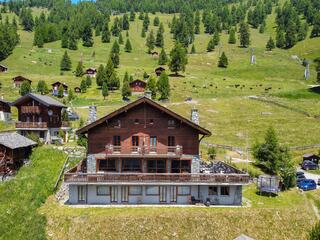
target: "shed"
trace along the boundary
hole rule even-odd
[[[8,102],[2,99],[0,99],[0,121],[7,121],[11,120],[11,111],[10,102]]]
[[[155,71],[156,75],[159,76],[161,75],[162,71],[165,71],[166,69],[160,66],[161,67],[156,68]]]
[[[50,85],[52,85],[52,94],[55,96],[59,95],[58,94],[58,90],[61,84],[63,86],[64,90],[63,95],[66,96],[68,95],[68,86],[64,83],[62,83],[58,81],[59,82],[56,82]]]
[[[317,164],[319,163],[320,157],[318,155],[314,154],[304,154],[303,157],[303,161],[308,160],[313,162]]]
[[[96,68],[95,68],[89,67],[91,68],[86,69],[86,71],[85,71],[87,76],[94,77],[95,77],[97,72]]]
[[[159,54],[157,53],[159,52],[154,51],[152,52],[151,53],[152,57],[156,58],[156,56],[157,58]]]
[[[9,69],[5,66],[1,64],[0,65],[0,72],[7,72],[8,70]]]
[[[24,81],[28,81],[31,85],[32,81],[31,80],[24,77],[20,75],[18,76],[17,76],[13,78],[12,77],[13,83],[14,88],[19,88],[22,84]]]
[[[135,80],[129,83],[130,87],[132,91],[132,92],[141,93],[145,91],[146,87],[146,82],[142,80],[138,79],[136,80]]]
[[[74,90],[75,93],[81,93],[81,88],[79,87],[75,87]]]

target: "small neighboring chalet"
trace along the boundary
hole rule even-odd
[[[32,147],[36,146],[37,143],[15,132],[2,132],[0,135],[0,174],[7,174],[18,169],[29,157],[32,151]]]
[[[75,87],[74,90],[75,93],[81,93],[81,88],[79,87]]]
[[[303,161],[308,160],[313,162],[317,164],[319,163],[320,157],[318,155],[314,154],[304,154],[303,157]]]
[[[20,76],[15,76],[17,77],[12,78],[13,82],[13,87],[16,88],[20,88],[23,82],[26,81],[28,81],[31,85],[32,81],[31,80],[19,75]]]
[[[164,68],[160,66],[161,67],[156,68],[155,70],[155,74],[158,76],[160,76],[163,71],[165,71],[165,68]]]
[[[194,204],[199,203],[219,205],[242,205],[242,185],[248,184],[250,175],[222,162],[207,164],[203,163],[200,158],[199,145],[203,138],[211,135],[210,131],[166,108],[146,97],[142,97],[78,130],[77,134],[86,135],[88,140],[87,158],[64,175],[64,180],[69,186],[69,203],[74,204]]]
[[[54,82],[56,83],[51,84],[52,88],[52,95],[56,96],[58,95],[58,91],[61,84],[62,85],[64,89],[63,94],[63,96],[67,96],[68,94],[68,86],[64,83],[58,82]]]
[[[97,70],[94,68],[88,68],[88,70],[87,68],[85,72],[87,76],[92,77],[96,77]]]
[[[0,99],[0,121],[10,121],[11,119],[11,110],[10,103],[2,99]]]
[[[31,133],[36,134],[40,139],[46,143],[61,142],[66,142],[68,138],[69,125],[68,122],[62,121],[62,111],[67,107],[60,102],[48,96],[30,93],[22,97],[21,97],[10,105],[17,107],[18,111],[18,120],[16,123],[16,129],[21,135],[26,136]],[[64,138],[60,137],[59,131],[62,131],[64,134]]]
[[[1,64],[0,65],[0,72],[7,72],[8,70],[9,69],[5,66]]]
[[[143,93],[145,91],[147,83],[146,85],[146,82],[138,79],[136,80],[135,80],[129,83],[129,85],[133,93]]]

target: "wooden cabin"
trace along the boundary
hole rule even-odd
[[[0,174],[7,174],[18,169],[24,162],[24,161],[28,159],[32,151],[32,147],[36,146],[37,143],[15,132],[2,132],[0,135]]]
[[[156,68],[155,70],[155,74],[158,76],[160,76],[163,70],[164,72],[166,69],[160,66],[161,67]]]
[[[68,86],[64,83],[62,83],[58,81],[56,82],[52,84],[51,83],[52,89],[52,95],[56,96],[58,95],[58,91],[61,84],[62,85],[64,89],[63,96],[67,96],[68,94]]]
[[[151,54],[153,58],[157,58],[159,54],[157,53],[159,52],[154,51],[152,52],[151,53]]]
[[[5,66],[1,64],[0,65],[0,72],[7,72],[8,70],[9,69]]]
[[[129,83],[129,85],[133,93],[143,93],[145,91],[147,83],[146,85],[146,82],[138,79],[136,80],[135,80]]]
[[[54,138],[55,139],[59,138],[59,131],[61,130],[65,133],[65,137],[61,142],[67,141],[68,137],[68,131],[70,128],[68,122],[62,120],[62,112],[66,107],[65,105],[58,101],[48,96],[30,93],[22,97],[21,97],[10,105],[17,107],[18,111],[18,120],[15,125],[17,130],[21,135],[26,136],[31,133],[36,134],[43,141],[47,143],[52,143]]]
[[[317,164],[319,163],[320,157],[318,155],[314,154],[304,154],[303,157],[303,161],[308,160],[313,162]]]
[[[74,90],[75,93],[81,93],[81,88],[79,87],[75,87]]]
[[[11,119],[11,110],[10,103],[2,99],[0,99],[0,121],[10,121]]]
[[[15,76],[17,77],[12,78],[13,82],[13,87],[16,88],[20,88],[23,82],[26,81],[28,81],[31,85],[32,81],[31,80],[19,75],[20,76]]]
[[[96,69],[91,67],[91,68],[86,69],[85,73],[86,73],[87,76],[92,77],[96,77],[97,70]]]
[[[242,200],[242,186],[249,183],[249,175],[223,163],[213,166],[207,166],[202,173],[199,147],[201,139],[211,135],[209,131],[190,120],[183,117],[146,97],[142,97],[89,124],[78,130],[77,134],[86,135],[88,140],[87,158],[64,175],[64,180],[69,186],[69,203],[74,204],[189,204],[199,202],[210,204],[240,205]]]

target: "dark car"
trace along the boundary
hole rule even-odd
[[[304,172],[300,171],[297,171],[296,173],[296,177],[303,175],[304,175]]]
[[[299,183],[300,182],[306,179],[305,175],[299,175],[296,177],[296,181],[298,185]]]
[[[307,160],[303,162],[301,166],[302,169],[307,170],[316,170],[318,169],[318,165],[315,163],[311,161]]]
[[[298,183],[298,187],[304,191],[312,190],[317,189],[317,185],[315,181],[311,179],[307,179],[303,180]]]

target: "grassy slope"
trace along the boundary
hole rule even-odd
[[[21,168],[16,176],[13,180],[0,184],[0,239],[46,239],[45,231],[46,218],[37,212],[37,209],[44,203],[46,199],[52,192],[57,177],[65,159],[65,155],[61,152],[47,147],[41,147],[35,149],[32,154],[30,164]]]

